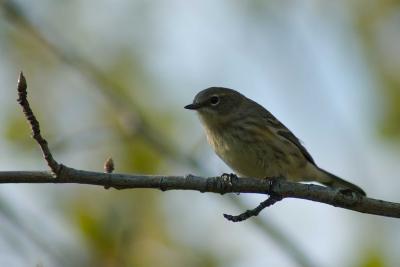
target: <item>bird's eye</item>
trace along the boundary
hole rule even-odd
[[[212,96],[210,99],[210,101],[211,105],[215,106],[219,104],[220,100],[221,99],[217,96]]]

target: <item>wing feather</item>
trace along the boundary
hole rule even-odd
[[[316,164],[309,152],[306,149],[301,143],[301,141],[284,125],[269,112],[266,109],[267,114],[266,118],[268,122],[268,123],[276,129],[276,133],[284,138],[289,141],[296,146],[307,160],[314,165],[316,165]]]

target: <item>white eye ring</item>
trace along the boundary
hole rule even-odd
[[[219,104],[220,102],[220,98],[217,96],[212,96],[210,99],[210,101],[211,105],[215,106]]]

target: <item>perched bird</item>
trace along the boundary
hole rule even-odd
[[[220,87],[211,87],[200,92],[195,96],[193,103],[184,107],[187,109],[196,110],[204,127],[208,141],[218,156],[240,176],[260,178],[274,178],[282,177],[290,181],[314,181],[333,188],[350,190],[365,196],[365,192],[361,188],[318,167],[309,153],[302,145],[299,139],[267,110],[257,103],[234,90]]]

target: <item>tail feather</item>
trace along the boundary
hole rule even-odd
[[[365,191],[358,186],[347,181],[322,169],[319,168],[319,170],[323,172],[327,177],[327,178],[320,181],[323,184],[329,187],[346,189],[350,189],[351,190],[359,193],[364,196],[366,196],[366,195]]]

